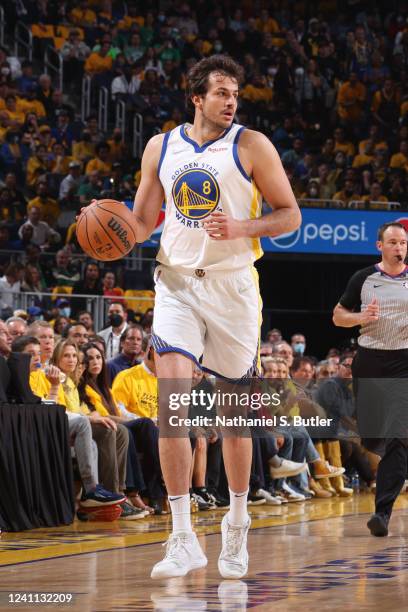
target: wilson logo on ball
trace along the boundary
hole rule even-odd
[[[113,216],[109,221],[108,223],[108,227],[112,229],[118,237],[124,246],[126,250],[130,249],[131,246],[127,238],[128,235],[127,232],[121,225]]]

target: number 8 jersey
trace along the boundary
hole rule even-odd
[[[220,211],[238,220],[254,219],[261,215],[262,198],[253,180],[246,173],[240,162],[238,154],[238,142],[244,127],[234,124],[224,132],[221,137],[200,146],[188,136],[191,125],[184,124],[165,134],[158,169],[158,174],[165,193],[166,214],[160,249],[157,259],[162,264],[181,269],[229,270],[243,268],[263,255],[259,238],[245,238],[222,241],[212,240],[203,229],[203,222],[213,211]]]

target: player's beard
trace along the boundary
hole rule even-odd
[[[202,110],[202,124],[210,131],[215,131],[219,130],[221,132],[227,130],[233,122],[234,118],[232,115],[231,121],[225,117],[219,116],[209,116]]]

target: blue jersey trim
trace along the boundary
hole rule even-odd
[[[185,124],[180,126],[180,134],[183,139],[194,147],[194,151],[197,153],[201,153],[205,151],[207,147],[225,137],[227,133],[231,130],[234,124],[233,124],[228,128],[217,138],[212,140],[205,143],[201,146],[195,141],[188,136],[185,131]]]
[[[234,160],[238,169],[242,175],[247,181],[252,182],[252,180],[250,176],[246,173],[240,161],[238,153],[238,145],[239,139],[241,134],[245,128],[246,127],[241,127],[237,132],[237,133],[234,139],[233,146],[233,154]]]
[[[163,163],[167,148],[168,142],[170,135],[171,131],[168,131],[165,135],[163,140],[160,158],[159,160],[157,172],[158,176],[160,175],[160,172],[162,164]]]

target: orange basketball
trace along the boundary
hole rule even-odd
[[[76,226],[76,233],[79,244],[85,253],[95,259],[103,261],[117,260],[126,255],[132,250],[136,242],[136,225],[134,216],[125,204],[111,199],[103,199],[87,207],[79,217]]]

